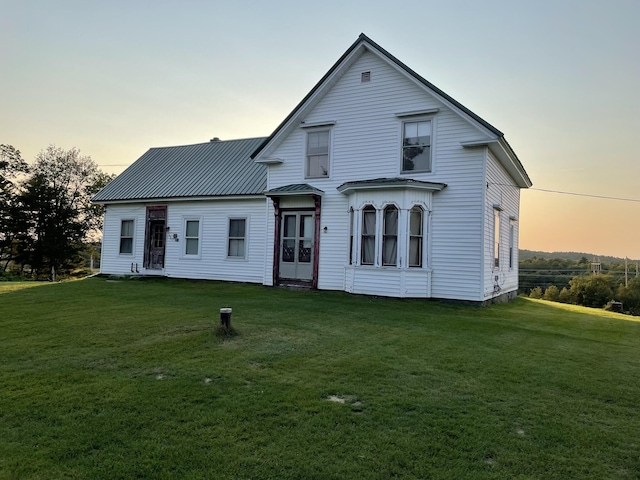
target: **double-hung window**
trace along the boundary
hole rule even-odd
[[[387,206],[384,210],[384,229],[382,241],[382,264],[386,266],[397,266],[398,234],[398,209],[394,206]]]
[[[239,258],[245,258],[246,231],[246,219],[242,218],[231,218],[229,221],[228,248],[228,257]]]
[[[418,121],[407,121],[403,123],[402,163],[402,172],[431,172],[431,136],[432,124],[431,120],[420,120]]]
[[[194,220],[185,220],[185,255],[194,256],[199,255],[200,249],[199,251],[200,243],[199,245],[200,229],[200,220],[192,219]]]
[[[515,227],[514,220],[510,220],[509,235],[509,268],[512,269],[514,268],[514,253],[515,231]]]
[[[328,177],[329,173],[329,154],[330,130],[316,130],[307,132],[306,159],[306,178],[315,178]]]
[[[408,263],[409,267],[422,267],[423,261],[422,262],[423,242],[423,210],[420,206],[415,206],[410,210],[409,231],[409,259]]]
[[[134,223],[134,220],[121,220],[121,230],[120,239],[119,254],[132,254],[133,252]]]
[[[376,210],[371,204],[364,207],[362,215],[362,225],[361,258],[361,265],[373,265],[375,257],[376,218]]]

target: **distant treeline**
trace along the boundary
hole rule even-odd
[[[638,261],[628,260],[625,269],[625,259],[605,256],[595,257],[593,255],[573,252],[559,252],[551,253],[520,250],[519,277],[520,293],[532,297],[592,307],[611,307],[611,302],[623,302],[623,312],[640,315],[640,276],[638,276]]]

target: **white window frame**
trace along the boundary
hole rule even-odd
[[[427,229],[425,223],[427,210],[421,205],[415,204],[408,210],[407,227],[407,246],[406,255],[407,259],[406,264],[409,269],[425,268],[425,232]],[[411,233],[411,216],[414,209],[420,210],[421,219],[420,220],[420,235],[415,235]],[[412,238],[419,238],[419,264],[415,265],[412,265],[410,256],[411,250],[411,242]]]
[[[120,218],[120,230],[118,248],[118,254],[126,256],[134,256],[135,248],[135,239],[136,223],[135,218]],[[132,222],[132,233],[131,237],[123,237],[122,232],[123,222]],[[131,238],[131,252],[122,252],[122,238]]]
[[[384,204],[381,210],[381,223],[380,227],[381,245],[381,251],[382,267],[398,267],[400,259],[400,234],[399,236],[401,221],[401,217],[400,208],[394,203]],[[395,253],[396,259],[396,263],[388,263],[385,258],[385,244],[387,240],[387,237],[395,237],[396,249]],[[394,209],[396,212],[396,229],[395,233],[387,233],[387,221],[386,214],[388,209]]]
[[[305,157],[304,168],[305,178],[313,178],[315,179],[330,178],[331,166],[332,132],[332,128],[316,128],[306,131],[305,136]],[[309,139],[311,135],[327,132],[327,165],[327,170],[326,175],[310,175],[310,157],[317,156],[319,155],[310,154],[309,149]]]
[[[377,266],[377,258],[378,236],[379,226],[380,222],[378,220],[378,210],[373,204],[369,203],[362,207],[359,212],[360,222],[361,225],[359,239],[359,252],[358,265],[371,267],[373,266]],[[373,243],[374,245],[372,261],[365,263],[364,261],[365,250],[364,246],[365,228],[365,212],[373,212],[375,221],[373,230],[373,234],[369,233],[366,234],[367,238],[373,237]]]
[[[512,270],[514,269],[515,251],[515,220],[510,219],[509,226],[509,269]]]
[[[184,246],[182,248],[182,258],[193,259],[197,259],[201,258],[202,244],[202,230],[203,226],[202,217],[183,217],[183,242]],[[188,222],[195,222],[196,220],[198,223],[198,237],[187,236],[187,226]],[[188,240],[192,240],[196,239],[198,243],[197,253],[187,253],[187,248]]]
[[[500,214],[501,212],[499,208],[494,208],[493,211],[494,216],[493,225],[493,262],[492,264],[493,270],[500,270],[500,249],[501,223]]]
[[[226,252],[227,259],[234,260],[246,260],[248,253],[248,240],[249,222],[248,217],[240,216],[231,216],[227,218]],[[244,237],[230,237],[231,229],[231,221],[241,220],[244,221]],[[244,241],[243,256],[235,255],[230,255],[230,244],[231,240],[240,240],[240,239]]]
[[[402,174],[425,173],[434,173],[434,166],[433,161],[435,120],[433,117],[405,117],[407,118],[402,118],[400,136],[401,140],[400,151],[400,171]],[[429,168],[417,170],[418,169],[406,170],[404,167],[404,153],[405,147],[404,143],[405,135],[405,125],[412,123],[418,123],[420,122],[428,122],[430,127],[429,144]]]

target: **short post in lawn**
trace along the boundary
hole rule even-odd
[[[221,308],[220,311],[220,325],[225,328],[228,329],[230,328],[232,309],[233,308]]]

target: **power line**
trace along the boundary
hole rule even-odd
[[[633,199],[629,198],[615,197],[603,195],[598,195],[564,191],[547,189],[537,188],[531,187],[527,189],[529,190],[539,191],[549,193],[561,194],[586,197],[603,199],[623,201],[634,202],[640,203],[640,199]],[[507,186],[517,188],[521,188],[517,186],[512,184],[497,183],[493,182],[488,182],[487,186],[491,185],[502,186]]]
[[[621,201],[636,202],[640,203],[640,199],[631,199],[627,198],[598,195],[570,192],[553,190],[536,188],[530,188],[530,190],[540,191],[543,192],[561,194],[587,197],[603,199],[616,200]]]

